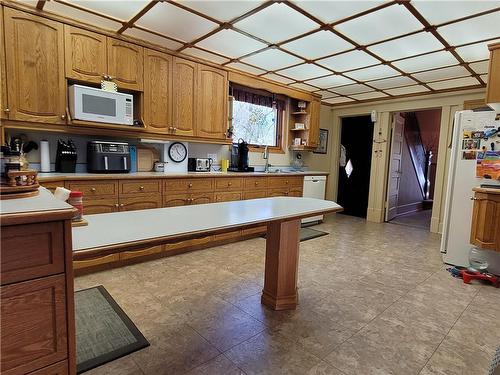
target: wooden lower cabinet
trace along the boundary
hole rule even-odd
[[[156,246],[154,247],[153,247],[141,250],[129,251],[122,252],[118,255],[120,255],[120,260],[124,260],[151,255],[161,253],[163,249],[163,246]]]
[[[97,266],[101,266],[107,264],[116,262],[120,260],[120,255],[121,254],[117,253],[115,254],[111,254],[99,257],[84,260],[74,261],[73,262],[73,266],[75,270],[78,270],[86,268],[92,268]]]
[[[500,251],[500,189],[478,189],[475,192],[472,218],[470,242],[475,245],[483,249]]]
[[[268,196],[267,190],[254,190],[252,191],[247,191],[243,192],[243,198],[244,200],[253,199],[264,198]]]
[[[166,253],[176,250],[187,249],[192,247],[206,245],[212,242],[213,240],[213,236],[206,236],[197,239],[187,240],[174,243],[168,244],[163,245],[164,247],[163,251]]]
[[[67,358],[68,354],[66,310],[66,280],[63,274],[2,286],[1,289],[1,373],[5,375],[16,374],[25,374],[63,360]]]
[[[128,211],[137,210],[158,208],[162,207],[162,199],[161,195],[158,194],[154,195],[139,195],[135,197],[120,198],[119,206],[120,211]]]
[[[217,192],[219,193],[215,193],[215,202],[225,202],[241,200],[242,198],[242,193],[240,192]]]
[[[84,200],[84,215],[118,212],[119,206],[118,199],[112,198],[114,199],[102,199]]]

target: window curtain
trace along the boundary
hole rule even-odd
[[[277,99],[275,95],[270,93],[261,93],[251,89],[239,86],[232,86],[232,95],[236,101],[244,102],[268,107],[272,108],[275,107],[280,111],[285,108],[285,103],[283,100]]]

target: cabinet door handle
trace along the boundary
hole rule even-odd
[[[144,190],[144,186],[140,186],[139,188],[140,190]]]
[[[176,132],[177,130],[177,128],[175,127],[173,127],[173,131]]]
[[[228,186],[232,186],[232,182],[228,182]]]
[[[62,120],[65,120],[66,119],[66,115],[64,114],[62,114],[61,117]]]
[[[115,207],[117,207],[118,209],[119,205],[118,202],[117,204],[116,202]]]
[[[104,80],[108,80],[109,78],[109,76],[104,73],[103,72],[102,77]]]
[[[106,79],[110,80],[110,81],[115,79],[117,77],[114,77],[109,75],[107,76],[108,78]]]
[[[5,108],[4,111],[5,113],[9,113],[10,111],[10,109],[9,108]]]
[[[124,207],[124,206],[123,202],[121,205],[120,203],[120,207]]]
[[[90,191],[93,192],[97,191],[96,190],[96,188],[95,187],[91,187]]]
[[[257,182],[255,182],[255,186],[256,186],[260,183]]]
[[[193,186],[192,183],[189,183],[188,186],[188,188],[191,188]]]

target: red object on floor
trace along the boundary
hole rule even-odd
[[[461,276],[463,280],[463,282],[469,284],[471,280],[477,279],[480,280],[484,280],[490,282],[494,287],[498,288],[500,285],[500,281],[499,277],[496,276],[491,274],[485,273],[481,273],[476,271],[462,270],[461,272]]]

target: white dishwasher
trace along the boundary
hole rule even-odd
[[[303,197],[325,199],[326,181],[326,176],[305,176],[303,186]],[[311,217],[302,219],[302,224],[306,223],[317,222],[323,220],[323,214],[318,216]]]

